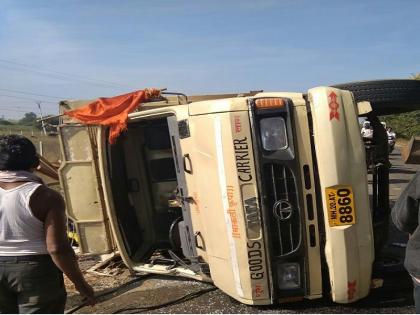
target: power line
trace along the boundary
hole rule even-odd
[[[40,99],[35,99],[17,96],[18,95],[12,95],[0,94],[0,106],[1,104],[2,103],[7,102],[7,104],[11,106],[14,104],[18,105],[21,104],[27,104],[31,103],[32,104],[37,101],[46,102],[46,104],[50,104],[49,106],[57,105],[60,103],[57,99],[57,101],[48,101]],[[3,96],[9,98],[9,97],[14,99],[12,100],[7,100],[2,98]]]
[[[12,106],[14,107],[8,106],[4,106],[0,105],[0,109],[23,109],[27,108],[23,106]]]
[[[84,76],[54,71],[42,69],[41,68],[26,64],[16,62],[4,59],[0,59],[0,62],[3,63],[8,64],[8,68],[16,71],[31,72],[46,76],[49,76],[57,79],[66,80],[72,80],[96,85],[109,87],[110,86],[121,88],[128,88],[132,89],[134,87],[125,85],[110,81],[99,79],[95,79]],[[0,65],[3,69],[5,65]],[[27,69],[22,69],[22,67],[25,68]]]
[[[0,67],[15,71],[20,71],[25,72],[34,73],[47,77],[65,81],[78,81],[79,83],[88,84],[92,84],[98,86],[109,88],[111,87],[115,88],[116,87],[108,84],[97,83],[84,80],[68,78],[58,75],[51,74],[39,71],[33,70],[15,68],[8,66],[4,67],[6,66],[0,64]]]
[[[7,97],[21,99],[28,100],[36,102],[37,101],[42,101],[44,103],[50,103],[57,104],[57,102],[48,101],[42,100],[40,100],[29,98],[18,96],[12,95],[0,94],[1,97]]]
[[[8,112],[25,113],[34,112],[32,113],[37,113],[37,112],[36,108],[24,109],[20,109],[6,108],[2,109],[4,108],[0,109],[0,117],[2,113]],[[50,110],[45,110],[45,115],[56,115],[60,112],[56,111]],[[39,116],[38,114],[37,116]]]
[[[94,79],[86,76],[73,74],[62,72],[50,70],[42,69],[42,68],[31,65],[16,62],[4,59],[0,59],[0,62],[16,65],[23,67],[37,69],[41,71],[60,75],[72,77],[76,78],[85,79],[91,81],[95,81],[114,85],[120,87],[127,87],[132,88],[131,86],[123,85],[115,82],[99,79]]]
[[[0,103],[0,109],[13,109],[28,110],[32,110],[35,106],[36,108],[36,103],[31,103],[33,104],[27,104],[22,106],[14,105],[1,105]],[[47,110],[51,111],[52,110],[57,110],[58,112],[58,106],[55,108],[47,107]],[[45,105],[44,107],[46,107]]]
[[[0,112],[4,111],[8,111],[27,112],[34,112],[36,111],[36,107],[35,106],[27,107],[16,106],[12,107],[8,106],[0,106]],[[47,111],[50,113],[55,112],[53,113],[58,112],[58,108],[56,109],[47,108]]]
[[[18,90],[11,89],[5,88],[0,88],[0,90],[5,91],[7,91],[22,94],[29,95],[40,96],[59,99],[61,100],[68,99],[70,98],[62,97],[53,96],[42,94],[40,94],[29,92]]]
[[[14,109],[2,108],[1,111],[17,112],[24,113],[26,113],[30,110],[26,110]]]
[[[16,103],[4,102],[0,101],[0,108],[12,108],[25,109],[34,107],[36,104],[35,102],[21,103]],[[49,110],[58,110],[59,106],[57,104],[56,106],[53,104],[46,104],[42,103],[45,108]]]

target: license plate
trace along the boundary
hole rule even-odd
[[[354,201],[353,192],[351,186],[344,185],[329,187],[325,189],[326,198],[328,213],[329,227],[348,225],[352,225],[356,223],[356,212],[354,206]]]

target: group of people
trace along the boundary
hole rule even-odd
[[[66,294],[63,278],[63,273],[73,282],[76,288],[87,300],[88,304],[94,305],[96,301],[94,290],[86,281],[78,265],[76,256],[67,238],[65,204],[61,194],[45,186],[41,179],[33,174],[39,163],[36,149],[29,139],[16,135],[0,136],[0,313],[64,313]],[[419,226],[420,202],[420,172],[417,172],[396,203],[392,211],[392,218],[398,228],[410,235],[407,246],[405,266],[413,278],[416,312],[420,314],[420,230]],[[365,125],[365,129],[370,129]]]
[[[366,120],[365,120],[362,125],[361,132],[362,138],[367,139],[371,139],[373,136],[373,128],[371,125],[370,121]],[[385,122],[381,122],[381,123],[384,127],[387,133],[388,137],[388,139],[393,138],[395,139],[396,138],[396,134],[392,129],[391,127],[387,127]]]
[[[373,127],[370,121],[369,120],[365,120],[362,125],[361,131],[361,135],[363,140],[366,144],[374,144],[374,138],[375,132]],[[387,139],[387,148],[388,153],[391,153],[394,149],[396,142],[396,134],[392,129],[391,127],[387,127],[385,122],[381,122],[380,125],[378,120],[377,125],[377,126],[381,126],[382,125],[386,132],[386,135],[383,136],[387,138],[382,140],[386,141]]]

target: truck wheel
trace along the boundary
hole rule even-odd
[[[385,115],[406,112],[420,109],[420,80],[410,80],[387,80],[365,81],[353,82],[341,84],[333,85],[333,87],[351,91],[355,98],[356,102],[363,101],[368,101],[371,103],[373,111],[378,115]]]

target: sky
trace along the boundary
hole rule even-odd
[[[305,92],[311,87],[363,80],[398,78],[409,78],[412,74],[420,72],[420,0],[353,0],[349,1],[303,0],[215,0],[201,1],[155,0],[151,1],[135,0],[0,0],[0,117],[17,118],[30,111],[39,112],[36,102],[40,102],[44,114],[57,114],[58,108],[57,101],[64,99],[90,99],[117,95],[148,87],[166,88],[170,91],[192,94],[202,94],[244,92],[252,90]]]

